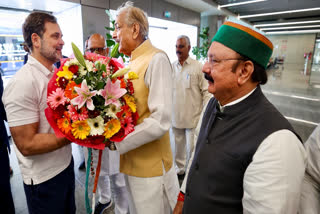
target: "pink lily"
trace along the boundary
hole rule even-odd
[[[128,92],[127,91],[127,90],[120,87],[120,81],[118,80],[117,79],[114,83],[108,78],[107,82],[104,89],[99,91],[99,92],[105,99],[105,105],[113,104],[118,107],[120,106],[119,100],[118,99]]]
[[[76,94],[80,95],[71,100],[71,102],[73,105],[77,105],[79,110],[85,104],[86,104],[88,109],[90,110],[94,110],[93,100],[91,98],[97,94],[99,92],[95,90],[94,91],[90,91],[87,84],[86,80],[84,79],[81,84],[81,88],[77,87],[74,87],[74,90],[78,93]]]

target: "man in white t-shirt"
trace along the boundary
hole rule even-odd
[[[3,101],[6,110],[11,133],[14,141],[14,146],[17,156],[22,174],[29,213],[38,214],[75,213],[75,199],[74,195],[75,185],[72,154],[70,142],[65,138],[57,138],[46,119],[44,111],[47,106],[47,85],[53,74],[53,64],[62,58],[62,49],[64,42],[62,39],[62,33],[55,17],[49,14],[41,12],[33,12],[26,19],[23,25],[23,36],[30,50],[28,62],[22,67],[10,81],[4,92]]]

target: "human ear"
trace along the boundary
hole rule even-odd
[[[38,34],[34,33],[31,35],[31,39],[33,47],[38,48],[39,48],[41,43],[40,38],[40,36]]]
[[[132,27],[132,31],[133,35],[132,34],[133,39],[137,39],[140,33],[140,25],[136,23],[134,23]]]
[[[251,79],[252,74],[254,70],[254,65],[252,61],[248,60],[249,61],[244,61],[242,64],[241,68],[239,69],[238,84],[241,85],[245,84],[245,83]]]

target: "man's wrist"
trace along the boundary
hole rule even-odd
[[[178,199],[176,200],[184,202],[185,198],[185,194],[184,193],[180,191],[178,195]]]

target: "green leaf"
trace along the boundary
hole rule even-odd
[[[74,82],[77,84],[81,84],[83,80],[81,77],[77,77],[79,78],[74,79]]]
[[[111,27],[110,27],[106,27],[104,28],[110,31],[114,31],[116,29]]]
[[[77,46],[72,42],[71,44],[72,46],[73,52],[76,58],[83,67],[87,69],[86,67],[85,60],[81,52]]]
[[[106,40],[107,44],[107,47],[111,47],[111,46],[115,45],[115,41],[113,40],[108,39]]]
[[[112,39],[112,35],[108,33],[106,34],[107,38],[108,39]]]
[[[111,58],[114,58],[117,53],[118,53],[119,43],[116,43],[113,48],[110,55]]]
[[[101,65],[101,70],[105,72],[106,72],[106,65],[104,64]]]
[[[104,88],[105,84],[104,82],[98,82],[96,86],[96,90],[99,90]]]

